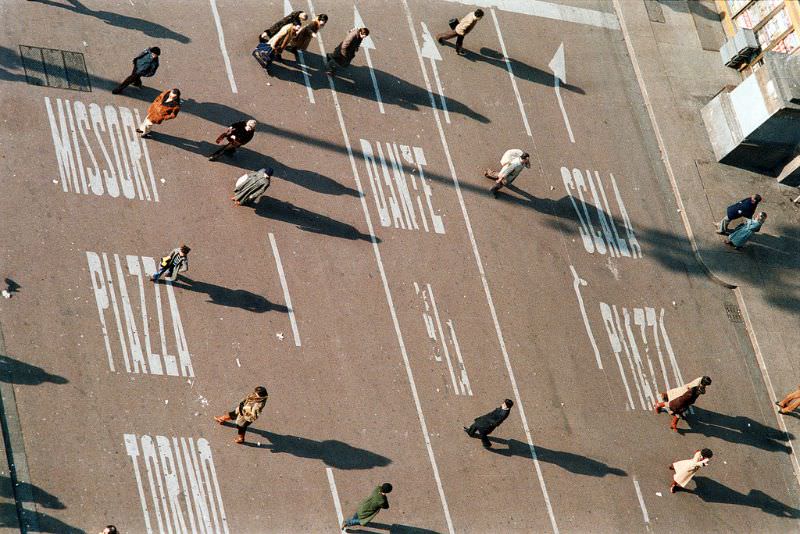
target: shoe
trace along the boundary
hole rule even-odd
[[[670,493],[674,494],[675,492],[676,494],[676,486],[674,485],[670,487]]]
[[[136,129],[135,131],[140,134],[143,134],[144,133],[141,129],[137,128]]]
[[[226,414],[227,415],[219,416],[215,416],[214,419],[221,425],[225,423],[223,422],[229,421],[232,419]]]
[[[456,54],[460,56],[465,56],[466,54],[467,53],[463,50],[458,50],[457,49]]]
[[[491,194],[492,193],[494,198],[497,199],[498,197],[498,191],[496,190],[491,190]]]
[[[659,414],[661,412],[661,408],[656,404],[653,408],[656,414]]]
[[[440,38],[441,39],[437,39],[437,40],[440,45],[444,45],[445,44],[444,40]]]
[[[779,401],[775,401],[774,404],[778,406],[782,409],[783,408],[780,403]]]
[[[240,444],[244,443],[244,436],[237,435],[237,436],[234,440],[235,443]]]
[[[472,437],[472,436],[469,431],[468,427],[463,427],[464,432],[470,437]]]
[[[147,139],[153,138],[151,137],[153,136],[149,133],[144,134],[144,133],[140,135],[140,138]]]
[[[491,443],[487,443],[489,444],[483,444],[483,447],[486,449],[491,449],[492,447]]]
[[[115,88],[115,89],[112,90],[112,94],[117,95],[121,93],[121,90]]]

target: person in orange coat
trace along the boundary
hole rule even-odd
[[[144,138],[149,138],[152,125],[157,124],[161,124],[163,121],[172,119],[176,117],[180,110],[180,90],[176,88],[165,91],[158,95],[148,109],[147,116],[136,131]]]

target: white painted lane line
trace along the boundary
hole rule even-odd
[[[225,66],[231,89],[234,94],[238,93],[238,91],[233,74],[229,57],[226,49],[223,30],[216,3],[216,0],[210,0],[211,8],[213,13],[218,34],[220,48]]]
[[[329,466],[326,470],[328,480],[337,516],[338,521],[337,525],[342,525],[344,518],[337,490],[332,470]]]
[[[360,48],[363,49],[368,66],[371,78],[373,84],[380,113],[384,114],[385,112],[382,100],[370,54],[370,49],[375,49],[374,41],[372,40],[371,36],[367,36],[362,42]],[[355,5],[354,6],[354,27],[357,28],[366,27]]]
[[[451,534],[455,533],[451,517],[425,419],[421,405],[409,359],[402,335],[384,267],[375,235],[369,212],[363,187],[361,182],[348,133],[344,121],[333,78],[327,76],[338,120],[347,151],[353,174],[358,190],[374,253],[383,285],[387,302],[403,360],[423,436],[449,532]],[[325,56],[324,45],[320,35],[318,34],[321,56]],[[315,17],[312,1],[308,0],[311,15]]]
[[[433,310],[435,320],[441,341],[446,361],[453,385],[454,393],[458,395],[459,391],[448,348],[438,310],[432,288],[430,284],[427,284],[428,292],[431,299],[431,303]]]
[[[740,288],[734,288],[734,292],[744,320],[747,332],[753,346],[755,355],[766,387],[770,398],[770,400],[779,398],[776,393],[770,378],[760,346],[753,330],[753,326]],[[787,441],[791,451],[792,463],[794,474],[800,484],[800,463],[792,439],[788,439]],[[788,436],[790,435],[782,417],[778,412],[778,407],[771,403],[772,408],[778,422],[779,427]]]
[[[436,42],[424,22],[420,22],[422,29],[422,38],[421,53],[423,57],[430,59],[432,72],[437,86],[442,107],[445,117],[445,121],[450,125],[450,119],[443,90],[436,63],[436,61],[440,61],[443,59],[440,53]]]
[[[615,30],[619,30],[620,26],[616,17],[612,14],[590,9],[562,5],[540,0],[445,0],[451,2],[465,4],[471,7],[480,7],[495,8],[505,11],[563,21]]]
[[[269,233],[269,238],[276,264],[286,304],[296,346],[300,348],[301,344],[299,332],[290,295],[289,293],[284,271],[278,250],[275,238],[273,233]]]
[[[568,134],[570,141],[575,144],[574,137],[569,120],[564,105],[560,90],[560,83],[566,83],[564,44],[562,41],[556,53],[549,64],[549,67],[554,74],[554,88],[556,96]]]
[[[640,488],[638,481],[635,479],[633,479],[633,482],[635,489],[643,515],[644,521],[645,523],[649,523],[649,517],[644,501]]]
[[[402,0],[409,28],[426,85],[442,145],[446,158],[467,230],[486,298],[489,307],[499,344],[512,387],[523,427],[534,464],[538,480],[545,502],[553,531],[557,534],[558,528],[549,496],[544,480],[540,463],[533,444],[533,439],[527,421],[523,405],[504,340],[484,269],[462,193],[442,124],[433,94],[429,77],[425,68],[410,9],[406,0]]]
[[[577,297],[582,318],[595,355],[597,364],[599,369],[603,369],[602,361],[598,347],[590,325],[583,300],[579,290],[581,286],[585,287],[589,284],[578,275],[574,267],[570,265],[570,269],[573,276],[573,287]]]
[[[495,10],[491,9],[492,16],[497,33],[503,56],[511,81],[514,92],[516,97],[527,135],[532,137],[532,135],[528,121],[517,85],[516,80],[507,53],[503,38],[496,15]]]

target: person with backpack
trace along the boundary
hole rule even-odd
[[[173,281],[177,278],[178,273],[188,271],[188,254],[191,249],[183,243],[179,248],[174,249],[166,256],[162,257],[159,266],[159,270],[152,277],[152,282],[158,282],[159,278],[166,274],[168,280]]]
[[[482,9],[478,9],[469,13],[460,20],[454,18],[449,21],[451,30],[439,34],[435,37],[440,45],[444,45],[444,41],[449,40],[455,37],[456,41],[455,47],[457,55],[464,55],[463,48],[463,42],[466,35],[472,30],[479,20],[483,17],[484,13]]]
[[[130,75],[121,82],[116,88],[112,90],[112,94],[120,94],[127,86],[132,84],[136,87],[142,87],[141,77],[152,77],[156,72],[159,66],[159,57],[162,51],[156,46],[146,49],[132,60],[133,64],[133,69]]]
[[[275,59],[279,59],[283,51],[289,43],[297,34],[300,30],[300,25],[290,22],[282,27],[281,29],[265,42],[260,42],[252,53],[261,66],[271,75],[270,66]]]

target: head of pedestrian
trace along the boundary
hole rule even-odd
[[[254,119],[251,119],[246,122],[246,126],[245,126],[248,131],[251,131],[255,129],[257,123],[256,122]]]
[[[701,452],[701,456],[705,459],[709,459],[713,457],[713,453],[710,449],[706,448],[704,448],[699,452]]]
[[[388,483],[383,483],[381,486],[381,493],[385,495],[391,492],[393,488],[392,484]]]
[[[751,200],[756,204],[757,204],[762,201],[762,198],[760,194],[755,194],[751,196]]]
[[[513,405],[514,404],[512,400],[508,399],[505,399],[502,405],[502,408],[506,410],[510,410]]]
[[[482,9],[476,9],[474,13],[475,17],[480,19],[481,18],[484,16],[484,13]]]
[[[367,37],[370,33],[369,29],[365,27],[359,29],[359,35],[362,39]]]
[[[174,87],[171,91],[170,95],[170,99],[175,99],[179,101],[180,101],[180,99],[181,93],[179,89],[175,88]]]
[[[183,243],[179,249],[179,254],[183,256],[185,256],[189,253],[191,249],[186,245],[184,244]]]
[[[301,11],[298,16],[298,19],[301,21],[305,21],[308,19],[308,15],[306,12],[302,11]]]
[[[766,212],[762,212],[764,211],[758,213],[757,218],[758,221],[763,223],[766,220],[767,216]]]
[[[107,525],[100,534],[118,534],[118,530],[116,526],[112,525]]]
[[[150,48],[150,52],[152,57],[154,58],[160,56],[161,52],[160,48],[156,46]]]
[[[712,383],[712,379],[708,376],[702,376],[701,379],[700,384],[703,386],[707,386],[711,384]]]
[[[268,395],[267,389],[263,386],[257,386],[254,391],[257,395],[261,397],[267,397]]]
[[[529,153],[525,152],[523,152],[523,153],[520,157],[520,158],[524,165],[528,168],[530,168],[530,157]]]
[[[326,14],[321,14],[317,16],[317,20],[320,28],[324,26],[327,23],[328,19],[328,15]]]

